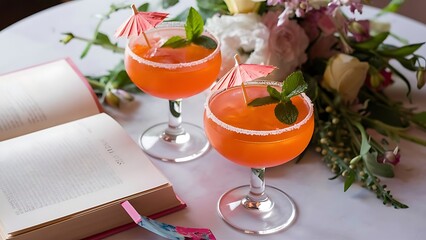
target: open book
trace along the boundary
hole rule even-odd
[[[0,239],[80,239],[133,222],[119,204],[127,199],[141,214],[149,216],[168,213],[186,206],[177,198],[169,181],[152,163],[118,123],[102,111],[96,97],[85,79],[68,58],[0,76],[0,166]]]

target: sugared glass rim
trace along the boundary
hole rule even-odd
[[[136,54],[130,49],[129,45],[133,40],[142,37],[140,36],[136,36],[129,38],[126,45],[125,54],[130,56],[136,61],[142,64],[148,65],[154,67],[169,69],[175,69],[180,68],[191,67],[199,65],[204,63],[210,60],[216,56],[220,51],[220,42],[218,38],[212,33],[205,28],[204,27],[203,35],[207,34],[208,35],[213,38],[217,45],[216,49],[211,53],[207,56],[205,58],[190,62],[180,63],[160,63],[148,60],[141,57]],[[155,31],[160,29],[171,28],[183,28],[185,24],[184,22],[163,22],[155,27],[154,29],[147,31],[147,33],[151,31]]]
[[[277,135],[295,130],[306,124],[313,115],[313,105],[311,100],[304,92],[300,95],[309,109],[307,114],[304,119],[297,123],[293,125],[283,128],[275,130],[264,130],[266,131],[258,130],[250,130],[237,127],[233,126],[222,121],[215,116],[211,111],[209,104],[210,100],[215,96],[228,89],[220,89],[222,90],[211,91],[207,98],[205,103],[205,107],[206,117],[210,119],[221,127],[230,131],[232,131],[240,134],[262,136],[273,135]],[[266,85],[282,87],[282,83],[273,81],[261,80],[254,80],[252,81],[248,81],[243,84],[248,85]],[[235,86],[231,88],[239,87],[240,86]]]

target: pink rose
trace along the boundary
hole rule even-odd
[[[307,60],[307,56],[305,52],[309,44],[309,39],[304,30],[293,20],[285,21],[281,26],[277,26],[278,17],[281,12],[274,12],[270,11],[264,16],[263,20],[264,24],[268,27],[270,34],[268,43],[269,47],[268,51],[269,56],[269,60],[268,64],[278,67],[270,76],[269,78],[274,80],[281,81],[285,79],[289,74],[295,70]]]

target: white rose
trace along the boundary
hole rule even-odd
[[[258,8],[259,10],[260,3],[259,1],[245,0],[224,0],[231,14],[246,13],[252,13],[257,12]]]
[[[349,55],[343,54],[337,54],[329,60],[327,67],[324,73],[322,84],[324,87],[335,90],[340,94],[343,100],[347,102],[351,102],[356,98],[361,87],[364,83],[366,78],[369,67],[369,63],[359,61],[358,59]]]
[[[262,23],[260,17],[256,14],[251,13],[247,14],[239,14],[232,16],[223,15],[221,16],[214,16],[206,21],[206,28],[219,38],[221,42],[221,46],[222,64],[218,79],[221,77],[235,65],[234,56],[237,52],[240,56],[242,63],[257,64],[266,64],[267,61],[266,54],[267,56],[269,32],[266,26]],[[251,54],[242,54],[241,50],[244,52]]]

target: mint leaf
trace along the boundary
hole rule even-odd
[[[214,40],[209,37],[205,36],[201,36],[194,39],[193,38],[193,43],[200,46],[204,47],[208,49],[215,49],[217,48],[217,44]]]
[[[265,96],[267,97],[257,98],[255,99],[249,103],[248,102],[248,106],[252,106],[254,107],[266,105],[276,103],[280,102],[279,101],[279,100],[274,98],[270,96]]]
[[[280,100],[281,96],[280,92],[276,89],[273,87],[268,85],[267,88],[267,90],[271,97],[276,99],[279,100]]]
[[[167,40],[165,44],[160,47],[166,47],[179,48],[184,47],[192,43],[203,47],[207,49],[217,49],[217,43],[211,38],[207,36],[203,36],[202,34],[204,30],[204,22],[200,14],[192,7],[188,11],[188,15],[185,23],[185,27],[186,39],[178,36],[174,36]]]
[[[296,122],[298,116],[298,112],[297,108],[293,105],[291,101],[283,103],[281,102],[274,108],[275,115],[279,121],[289,125],[294,123],[295,122]]]
[[[192,7],[191,7],[185,24],[186,38],[190,41],[199,37],[203,33],[204,27],[204,23],[202,18],[200,14]]]
[[[183,47],[189,44],[189,42],[185,39],[179,36],[173,36],[164,43],[161,47],[179,48]]]
[[[308,84],[304,80],[303,74],[300,70],[289,75],[284,82],[282,88],[282,92],[280,92],[275,88],[269,85],[268,84],[267,89],[269,96],[265,97],[257,98],[247,104],[254,107],[269,104],[278,103],[274,110],[276,118],[280,121],[288,125],[293,124],[297,119],[299,113],[297,108],[295,107],[291,101],[291,98],[300,94],[304,92],[308,88]]]
[[[288,99],[299,94],[303,92],[307,89],[307,84],[304,80],[303,75],[301,71],[297,71],[289,75],[283,83],[282,92],[282,97],[284,97],[284,99]]]

